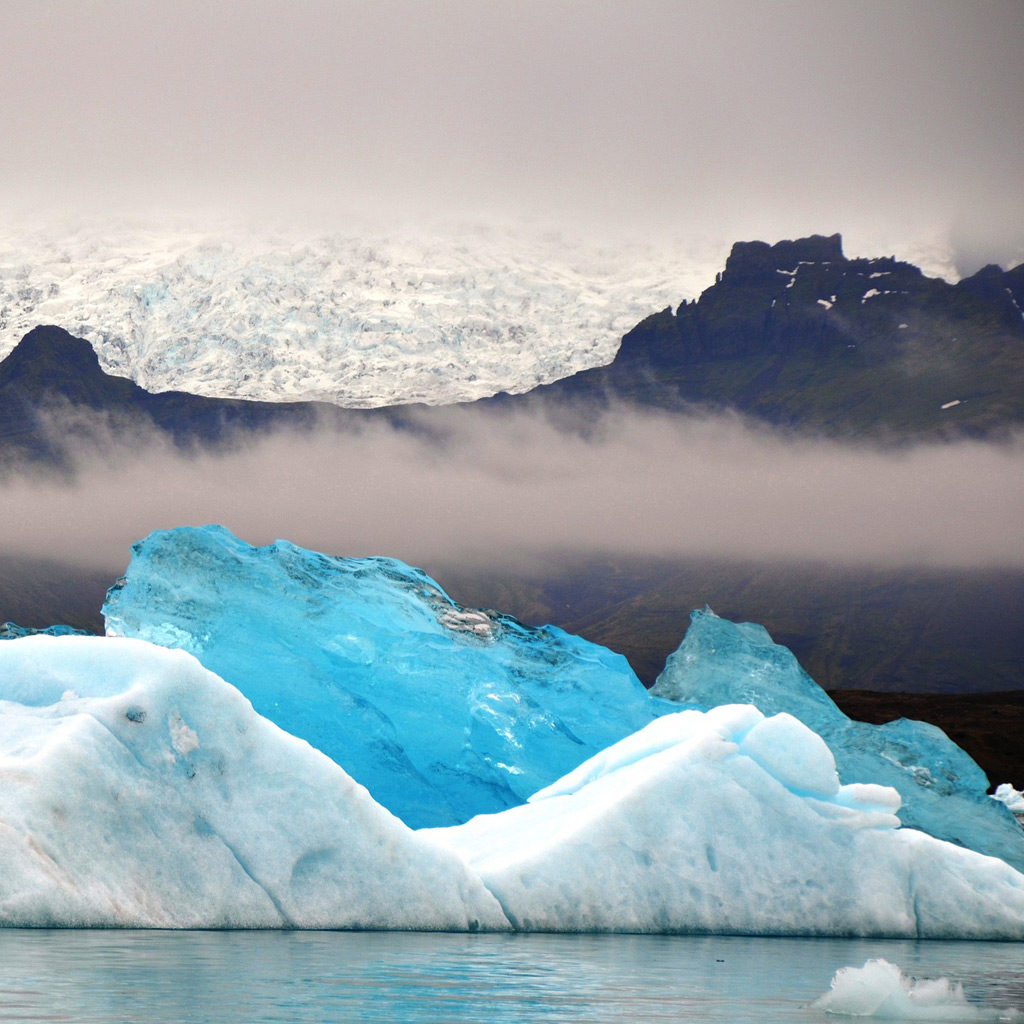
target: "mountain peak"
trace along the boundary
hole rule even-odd
[[[841,263],[846,260],[842,250],[842,238],[838,232],[829,236],[813,235],[793,240],[783,240],[771,245],[762,241],[736,242],[732,247],[722,278],[725,282],[740,283],[778,271],[792,271],[802,263]]]
[[[26,334],[18,344],[0,364],[0,384],[9,383],[17,380],[26,383],[31,379],[48,379],[51,386],[59,380],[103,377],[98,358],[89,342],[75,337],[61,327],[49,325],[38,326]]]

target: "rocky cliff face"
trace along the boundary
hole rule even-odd
[[[583,372],[542,390],[552,396],[613,396],[665,408],[732,407],[772,422],[837,436],[901,438],[966,434],[986,437],[1024,420],[1024,266],[1006,272],[992,265],[955,285],[924,276],[917,267],[890,257],[851,260],[844,256],[839,234],[776,243],[742,242],[735,244],[723,271],[698,300],[649,316],[626,336],[612,365]]]

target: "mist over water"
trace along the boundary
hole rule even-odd
[[[425,433],[377,424],[355,431],[278,432],[246,441],[220,453],[184,454],[157,436],[126,439],[101,425],[76,422],[74,436],[91,438],[76,450],[71,478],[17,475],[4,481],[0,521],[0,552],[95,567],[124,566],[132,542],[159,528],[219,521],[253,544],[284,538],[315,550],[344,555],[386,554],[417,564],[521,565],[554,553],[786,561],[821,560],[848,567],[1024,568],[1020,515],[1024,505],[1024,440],[924,444],[894,451],[793,436],[726,415],[682,419],[619,407],[584,431],[559,429],[548,417],[528,413],[494,416],[469,407],[431,416]]]

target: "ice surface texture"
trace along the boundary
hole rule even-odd
[[[689,284],[694,295],[712,279],[724,253],[693,261],[692,254],[619,245],[604,247],[529,229],[464,228],[429,231],[375,224],[315,237],[301,231],[254,234],[226,224],[198,231],[166,224],[108,224],[50,233],[16,232],[8,225],[0,236],[0,359],[36,324],[55,323],[92,343],[106,371],[131,378],[151,391],[184,390],[197,394],[270,400],[318,399],[356,407],[422,401],[433,405],[475,399],[504,390],[520,392],[612,359],[623,334],[652,311],[677,303]]]
[[[768,715],[786,710],[821,735],[834,752],[841,779],[893,786],[902,797],[902,823],[969,848],[1003,858],[1019,870],[1024,870],[1024,831],[1004,805],[987,797],[988,780],[979,766],[936,726],[904,719],[878,726],[850,720],[803,670],[790,650],[774,643],[762,625],[729,622],[707,610],[694,612],[683,643],[669,658],[651,693],[683,704],[705,708],[732,702],[751,702]]]
[[[840,786],[826,744],[789,715],[767,718],[749,705],[667,715],[560,780],[525,806],[448,829],[411,832],[325,756],[258,716],[241,694],[186,654],[122,638],[33,636],[0,645],[0,924],[58,926],[265,927],[600,930],[893,935],[1024,939],[1024,877],[1004,863],[896,826],[896,793],[880,786]]]
[[[245,698],[186,654],[127,639],[33,636],[0,645],[0,926],[307,927],[462,929],[508,927],[496,903],[460,861],[418,838],[321,753],[257,715]]]
[[[530,629],[511,617],[461,608],[424,572],[387,558],[345,559],[318,554],[283,541],[261,548],[251,547],[220,526],[159,531],[135,545],[125,581],[110,591],[104,610],[108,632],[190,651],[208,668],[242,690],[259,712],[329,755],[403,821],[415,827],[458,823],[476,814],[514,806],[600,750],[644,725],[672,704],[651,700],[623,657],[553,627]]]

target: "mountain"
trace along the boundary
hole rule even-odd
[[[916,266],[892,258],[847,259],[838,234],[775,243],[739,242],[734,245],[723,272],[697,299],[649,316],[625,336],[613,362],[535,389],[533,396],[551,401],[605,404],[615,399],[672,411],[693,411],[701,408],[734,409],[775,425],[846,439],[897,441],[958,436],[997,437],[1024,420],[1024,264],[1008,272],[991,265],[955,285],[925,276]],[[502,395],[502,404],[518,400]]]
[[[917,267],[891,258],[847,259],[838,234],[777,242],[737,242],[716,282],[695,300],[647,317],[625,335],[613,361],[516,395],[503,393],[463,405],[485,411],[529,408],[537,404],[594,415],[614,400],[674,412],[729,408],[778,426],[844,439],[896,442],[964,436],[1000,437],[1024,421],[1024,265],[1006,272],[992,265],[955,285],[924,275]],[[429,430],[434,407],[404,405],[345,410],[329,403],[256,401],[200,396],[181,391],[149,392],[128,379],[104,373],[91,345],[56,326],[32,329],[0,365],[0,458],[62,462],[63,438],[44,415],[49,409],[85,409],[104,414],[111,429],[132,432],[157,428],[180,445],[221,443],[237,432],[318,425],[351,428],[380,419],[412,429]],[[250,372],[241,360],[237,373]]]
[[[382,417],[399,424],[407,417],[412,407],[378,410],[348,410],[324,403],[298,402],[279,403],[205,397],[177,391],[152,393],[128,379],[105,373],[91,344],[57,326],[40,326],[30,331],[0,364],[0,466],[29,461],[61,466],[67,465],[69,435],[73,432],[76,442],[102,443],[105,431],[130,440],[159,431],[180,447],[223,444],[239,435],[281,428],[304,429],[317,425],[345,429]]]
[[[499,395],[466,406],[496,413],[542,405],[592,414],[616,400],[673,411],[728,407],[788,428],[846,439],[906,442],[966,436],[999,438],[1024,421],[1024,265],[1007,272],[991,266],[953,286],[894,259],[846,259],[838,234],[775,243],[737,242],[717,280],[695,301],[649,316],[626,335],[613,361],[517,396]],[[569,566],[551,563],[542,574],[431,569],[468,604],[506,608],[528,621],[554,623],[626,654],[644,681],[652,681],[679,640],[688,611],[707,602],[725,617],[764,622],[828,689],[956,691],[1024,688],[1024,577],[1021,573],[862,573],[718,563],[655,565],[624,559]],[[132,381],[105,373],[91,344],[53,326],[32,329],[0,364],[0,466],[39,461],[68,468],[69,442],[102,445],[110,433],[133,439],[155,430],[182,447],[228,443],[239,434],[323,424],[353,430],[381,420],[408,430],[428,431],[445,410],[412,405],[346,410],[329,404],[260,402],[199,396],[183,392],[151,393]],[[96,626],[104,576],[69,573],[50,565],[42,575],[6,555],[0,567],[0,616],[40,627],[56,622]]]

